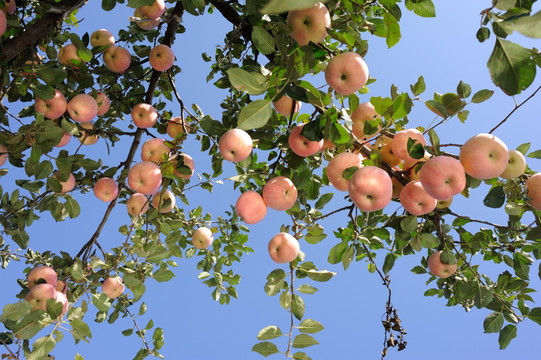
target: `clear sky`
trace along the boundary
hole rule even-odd
[[[279,225],[292,223],[285,213],[269,210],[267,217],[260,223],[250,227],[249,243],[256,253],[244,257],[233,269],[243,277],[238,287],[239,299],[224,307],[212,300],[209,289],[197,279],[196,259],[178,259],[179,267],[174,269],[176,276],[171,282],[159,284],[151,280],[147,282],[147,291],[143,299],[150,309],[140,320],[142,327],[152,318],[156,327],[164,327],[166,344],[161,353],[169,359],[262,359],[260,355],[250,351],[260,329],[268,325],[278,325],[285,333],[289,326],[289,314],[279,306],[278,297],[268,297],[263,290],[267,273],[276,268],[287,269],[272,262],[266,249],[269,238],[280,231]],[[371,96],[388,96],[392,83],[405,92],[422,74],[428,87],[422,98],[428,99],[433,92],[454,92],[460,80],[470,84],[473,92],[485,88],[496,90],[494,97],[486,103],[469,105],[470,116],[464,125],[455,118],[437,130],[442,143],[461,143],[477,133],[489,131],[514,108],[513,100],[500,92],[491,82],[486,64],[494,42],[494,36],[481,45],[474,36],[480,23],[480,12],[490,5],[490,1],[436,1],[437,19],[424,19],[403,10],[402,40],[389,51],[382,39],[367,36],[370,48],[365,59],[376,82],[369,86],[370,93],[361,97],[361,101],[368,101]],[[408,347],[400,353],[390,349],[388,359],[429,359],[484,358],[499,359],[520,358],[531,359],[539,355],[535,345],[541,334],[541,326],[529,321],[518,326],[518,335],[505,351],[498,350],[498,334],[483,334],[483,320],[490,311],[474,309],[467,314],[461,307],[445,308],[445,300],[422,296],[432,285],[426,283],[430,275],[415,275],[409,271],[427,254],[425,249],[418,254],[398,259],[390,274],[393,302],[407,332]],[[306,305],[305,318],[317,319],[326,329],[313,337],[321,344],[305,349],[306,353],[315,360],[379,359],[384,334],[381,324],[387,292],[376,274],[369,274],[365,260],[354,263],[344,272],[341,264],[329,265],[326,261],[329,249],[339,241],[332,236],[313,246],[301,240],[301,249],[317,266],[339,273],[328,283],[309,283],[320,290],[314,295],[303,295]],[[173,48],[182,71],[176,81],[185,104],[197,103],[206,113],[220,121],[219,101],[227,94],[204,81],[210,66],[202,60],[201,53],[214,54],[215,47],[223,45],[224,33],[232,28],[216,14],[196,18],[186,13],[183,23],[187,32],[178,36]],[[79,218],[56,224],[48,213],[30,229],[31,245],[40,250],[50,249],[68,251],[74,255],[94,231],[107,205],[94,198],[91,193],[75,195],[83,207]],[[93,311],[88,312],[86,319],[91,325],[93,336],[91,343],[75,345],[68,332],[53,353],[57,359],[73,359],[77,351],[87,359],[131,359],[141,344],[135,336],[125,337],[119,332],[132,326],[130,319],[120,319],[113,325],[92,323]],[[541,101],[535,97],[517,112],[495,133],[512,149],[525,142],[532,142],[532,151],[541,148],[539,138]],[[128,23],[132,10],[120,4],[112,13],[102,13],[99,1],[91,1],[77,15],[82,21],[76,32],[81,34],[105,27],[115,33]],[[216,185],[213,193],[195,189],[187,195],[193,208],[201,204],[207,212],[218,215],[228,211],[240,193],[233,190],[233,183],[224,179],[224,185]],[[456,199],[452,209],[458,213],[499,223],[505,222],[502,209],[495,211],[481,205],[488,188],[483,186],[473,191],[471,199]],[[116,229],[130,221],[124,206],[118,205],[99,242],[106,248],[115,247],[123,238]],[[13,302],[18,289],[14,279],[21,277],[23,266],[14,263],[1,272],[0,306]],[[184,151],[194,157],[197,172],[210,172],[210,158],[202,154],[196,139],[189,139]],[[426,126],[435,118],[421,102],[416,102],[411,118],[411,126]],[[337,214],[321,223],[331,235],[331,229],[346,225],[345,215]],[[93,149],[106,161],[114,161],[116,150],[108,157],[104,143],[97,143]],[[541,47],[541,42],[515,34],[511,39],[524,45]],[[336,194],[328,211],[347,205],[342,194]],[[526,92],[516,97],[519,103],[541,84],[539,77]],[[532,288],[541,288],[537,274],[538,261],[532,267]],[[224,162],[223,179],[236,174],[233,165]],[[2,186],[7,192],[17,172],[2,178]],[[541,170],[541,161],[528,159],[529,166],[536,171]],[[493,275],[504,269],[483,266],[481,270]],[[312,79],[315,86],[325,86],[323,77]],[[285,339],[275,342],[283,352]],[[313,112],[305,103],[301,112]],[[381,267],[384,257],[383,253],[376,260]],[[279,359],[284,355],[272,355],[270,359]],[[482,260],[474,258],[473,263],[479,264]],[[539,304],[541,297],[533,294]]]

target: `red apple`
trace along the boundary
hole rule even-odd
[[[72,137],[72,136],[70,133],[64,132],[62,137],[59,142],[54,146],[57,147],[62,147],[68,144]]]
[[[317,44],[321,42],[327,35],[327,28],[329,28],[331,24],[330,14],[327,8],[322,3],[318,3],[313,6],[305,9],[290,11],[287,18],[287,25],[294,40],[301,46],[307,45],[310,41]]]
[[[143,161],[152,161],[160,163],[167,159],[168,155],[171,150],[171,148],[165,144],[164,140],[159,138],[153,138],[148,140],[143,144],[141,153],[141,157]]]
[[[113,72],[122,74],[128,69],[131,63],[131,55],[128,50],[119,46],[113,45],[106,49],[103,55],[103,59],[107,68]]]
[[[133,216],[139,216],[145,214],[149,207],[149,201],[147,197],[143,194],[139,193],[134,193],[129,198],[126,203],[128,213]]]
[[[57,284],[57,275],[55,270],[49,266],[43,265],[34,268],[28,273],[27,278],[28,287],[31,288],[41,283],[46,283],[55,287]]]
[[[160,17],[153,19],[146,17],[141,13],[141,9],[137,8],[134,13],[134,18],[140,18],[136,22],[137,25],[142,29],[146,30],[150,30],[157,27],[159,25],[161,21],[161,17]]]
[[[97,116],[98,110],[98,104],[96,100],[91,95],[85,94],[78,94],[69,101],[67,105],[67,110],[73,120],[77,122],[89,122]]]
[[[389,175],[383,169],[373,166],[365,166],[356,171],[349,183],[348,191],[351,198],[355,205],[362,211],[369,212],[382,209],[390,203],[393,190],[392,181]]]
[[[149,128],[153,126],[157,122],[158,114],[154,107],[152,105],[144,103],[138,103],[132,110],[131,114],[133,122],[138,128]]]
[[[302,157],[305,157],[313,155],[320,151],[323,145],[323,140],[317,141],[311,141],[301,134],[302,129],[307,124],[301,124],[294,127],[289,136],[288,141],[289,146],[294,153]]]
[[[96,101],[98,105],[98,109],[97,116],[101,116],[108,112],[110,108],[111,103],[109,98],[108,97],[105,93],[101,91],[97,91],[97,94]]]
[[[350,95],[361,89],[366,83],[368,79],[369,73],[368,67],[363,59],[359,54],[352,52],[346,52],[334,56],[329,62],[325,71],[325,77],[327,84],[339,94],[344,95]]]
[[[438,251],[431,254],[428,259],[428,267],[431,273],[441,278],[447,278],[456,272],[457,268],[457,264],[444,264],[441,260],[441,255],[442,251]]]
[[[279,176],[269,180],[263,188],[262,195],[265,202],[270,208],[280,211],[284,211],[290,209],[296,202],[298,193],[296,187],[290,179],[283,176]]]
[[[464,190],[466,183],[466,176],[462,164],[454,158],[447,156],[436,156],[431,158],[424,164],[419,172],[419,179],[427,193],[432,197],[438,200],[443,200],[460,193]]]
[[[27,294],[25,300],[29,302],[33,306],[32,311],[38,310],[40,309],[46,311],[46,303],[48,299],[56,299],[57,292],[54,286],[46,283],[41,283],[33,286]]]
[[[183,174],[179,172],[181,171],[176,170],[174,171],[175,175],[185,180],[187,180],[191,178],[191,177],[194,173],[194,161],[192,157],[186,154],[180,154],[180,155],[183,159],[183,161],[184,165],[190,168],[191,172],[190,174]],[[175,162],[175,166],[177,166],[178,161],[179,157],[175,157],[175,158],[171,160]]]
[[[287,233],[281,232],[272,237],[268,245],[268,251],[271,259],[277,263],[288,263],[294,261],[297,257],[300,251],[300,247],[299,243],[297,239],[291,235]]]
[[[219,151],[224,159],[233,162],[238,162],[242,161],[247,158],[250,154],[252,150],[252,140],[249,134],[243,130],[239,129],[230,129],[220,137],[219,144]]]
[[[164,13],[166,9],[165,3],[164,0],[155,0],[152,4],[148,5],[142,6],[139,8],[142,15],[146,17],[151,19],[155,19],[161,17]]]
[[[154,70],[163,72],[168,70],[174,64],[175,60],[175,56],[171,48],[164,44],[159,44],[150,51],[149,57],[149,61],[151,66]]]
[[[412,181],[405,185],[400,194],[400,201],[403,206],[409,213],[413,215],[418,216],[430,213],[435,209],[437,204],[437,200],[430,196],[425,190],[422,185],[420,181],[416,180]]]
[[[117,276],[113,277],[109,277],[105,279],[102,285],[102,293],[105,293],[110,299],[114,299],[121,295],[124,291],[125,289],[125,285],[124,285],[121,277]]]
[[[267,205],[262,196],[258,192],[254,191],[246,191],[239,197],[236,203],[236,211],[241,219],[248,224],[254,224],[259,222],[266,216],[267,212]]]
[[[526,161],[524,155],[520,152],[516,150],[508,150],[508,162],[503,172],[498,176],[505,179],[514,179],[518,177],[523,174],[526,168]]]
[[[160,187],[162,183],[162,174],[158,165],[152,162],[147,161],[143,161],[132,166],[128,173],[128,184],[132,190],[147,195],[154,194]]]
[[[105,29],[100,29],[95,31],[91,34],[90,41],[91,46],[94,47],[111,46],[115,44],[115,40],[114,36],[109,30]]]
[[[337,190],[342,191],[347,191],[349,186],[350,179],[345,178],[343,173],[347,169],[353,167],[361,168],[363,165],[363,159],[361,155],[354,153],[344,152],[337,155],[332,159],[329,162],[326,173],[328,178],[330,182]]]
[[[409,155],[407,145],[410,138],[415,141],[414,145],[420,144],[424,147],[426,145],[426,141],[423,135],[419,130],[415,129],[407,129],[399,132],[395,135],[392,141],[392,150],[395,155],[399,158],[403,160],[411,162],[417,161]]]
[[[103,177],[98,179],[94,185],[93,191],[96,197],[101,200],[105,202],[109,202],[113,200],[117,197],[119,192],[118,183],[114,179],[107,177]]]
[[[376,111],[373,105],[369,102],[365,102],[360,104],[359,104],[355,110],[351,115],[352,125],[352,131],[355,137],[360,140],[365,139],[369,139],[377,135],[381,130],[381,122],[378,126],[378,130],[375,132],[367,136],[364,132],[364,127],[367,120],[381,119],[381,117]]]
[[[0,11],[0,36],[4,36],[3,35],[7,29],[7,18],[4,12]]]
[[[481,180],[485,180],[497,177],[504,171],[507,165],[509,154],[507,146],[498,138],[492,134],[481,133],[469,139],[461,148],[459,157],[466,173],[475,178]]]
[[[166,213],[170,212],[174,209],[175,205],[175,197],[169,189],[164,192],[157,192],[152,198],[152,206],[156,209],[161,213]],[[166,203],[167,199],[169,201]]]
[[[92,135],[88,132],[81,130],[80,131],[80,135],[78,138],[82,145],[92,145],[96,143],[98,141],[99,137],[96,133]],[[91,122],[85,122],[79,124],[79,127],[85,129],[89,130],[93,130],[95,125]]]
[[[38,112],[43,113],[46,118],[54,120],[58,118],[64,114],[67,108],[67,101],[63,94],[59,90],[55,90],[55,95],[50,99],[44,100],[38,97],[35,101],[35,110]]]
[[[205,249],[209,247],[212,243],[213,241],[213,234],[211,230],[209,228],[205,227],[200,227],[202,228],[199,228],[195,231],[194,232],[192,236],[192,242],[194,246],[198,249]]]
[[[281,98],[276,101],[272,103],[276,111],[281,114],[287,117],[291,116],[293,113],[297,113],[300,109],[302,103],[299,101],[295,101],[287,95],[283,95]]]
[[[527,191],[527,196],[531,199],[527,201],[531,207],[537,210],[541,210],[541,173],[537,173],[530,177],[525,183]]]
[[[62,186],[62,190],[61,190],[60,194],[66,193],[72,191],[76,184],[76,181],[74,175],[70,173],[68,180],[64,181],[59,181]],[[52,176],[58,179],[58,173],[59,172],[55,171]]]

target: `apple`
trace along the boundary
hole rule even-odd
[[[326,173],[328,178],[330,182],[337,190],[342,191],[347,191],[349,186],[350,179],[345,178],[343,173],[347,169],[353,167],[361,168],[363,165],[363,159],[361,155],[354,153],[344,152],[337,155],[332,159],[329,162]]]
[[[128,213],[133,216],[139,216],[145,214],[149,207],[149,201],[147,197],[143,194],[139,193],[134,193],[129,198],[126,203]]]
[[[438,200],[438,202],[436,206],[437,209],[444,209],[449,208],[452,203],[453,199],[453,196],[450,196],[449,198],[441,200]]]
[[[62,280],[58,280],[55,287],[56,291],[60,292],[64,294],[66,294],[68,289],[67,283],[66,282]]]
[[[467,174],[474,178],[481,180],[485,180],[497,177],[505,170],[508,162],[509,152],[507,146],[498,138],[492,134],[481,133],[467,140],[461,148],[459,156],[461,162]]]
[[[364,127],[367,120],[381,119],[381,117],[376,111],[373,105],[369,102],[365,102],[358,105],[351,115],[352,125],[352,131],[355,137],[360,140],[365,139],[369,139],[377,135],[381,130],[381,124],[382,123],[378,124],[378,129],[374,133],[369,135],[365,135],[364,131]]]
[[[125,290],[125,286],[121,277],[117,276],[113,276],[115,277],[109,277],[105,279],[102,285],[102,293],[105,293],[110,299],[114,299],[121,295],[124,291]]]
[[[28,273],[27,278],[28,287],[31,288],[41,283],[46,283],[55,287],[58,281],[56,271],[52,267],[45,265],[41,265],[36,267],[35,267]]]
[[[107,68],[111,71],[117,73],[121,74],[125,72],[129,67],[131,63],[131,55],[128,50],[122,47],[114,45],[106,49],[103,55],[103,59]]]
[[[160,163],[167,159],[168,155],[171,150],[171,148],[165,144],[164,140],[159,138],[153,138],[146,141],[142,146],[141,157],[143,161],[152,161]]]
[[[139,103],[133,108],[131,113],[132,119],[135,125],[139,128],[149,128],[153,126],[157,122],[158,114],[154,107],[152,105],[144,103]]]
[[[287,95],[284,95],[272,103],[276,111],[282,115],[288,117],[292,115],[293,113],[297,113],[300,109],[302,104],[300,101],[295,101]]]
[[[21,76],[25,77],[30,76],[37,76],[37,74],[35,70],[34,72],[35,66],[33,65],[39,65],[43,63],[42,58],[40,54],[34,54],[30,59],[25,61],[23,69],[26,69],[31,68],[30,72],[28,71],[22,71],[20,72]]]
[[[432,197],[438,200],[443,200],[460,193],[463,191],[466,185],[466,177],[464,169],[461,163],[456,159],[449,156],[435,156],[426,161],[419,172],[419,179],[427,193]]]
[[[164,72],[168,70],[174,64],[175,60],[175,56],[171,48],[164,44],[159,44],[153,48],[150,52],[149,57],[149,61],[151,66],[154,70]]]
[[[3,164],[7,161],[8,155],[8,151],[6,147],[4,145],[0,144],[0,166],[5,165]]]
[[[398,179],[393,176],[394,177],[391,177],[393,187],[392,198],[393,199],[398,199],[400,198],[400,194],[405,185],[401,183]]]
[[[525,158],[523,154],[517,150],[508,150],[508,162],[503,172],[498,176],[505,179],[514,179],[518,177],[523,174],[526,168],[526,162]]]
[[[85,131],[81,130],[80,131],[80,135],[78,138],[82,145],[92,145],[94,144],[98,141],[99,137],[97,134],[92,135]],[[79,124],[79,127],[88,130],[93,130],[95,125],[91,122],[85,122]]]
[[[152,203],[153,207],[157,209],[161,213],[166,213],[170,212],[174,209],[175,205],[175,197],[170,190],[166,190],[165,192],[161,192],[155,193],[152,199]],[[170,201],[166,203],[167,199]]]
[[[245,223],[250,224],[254,224],[259,222],[266,216],[268,208],[262,196],[258,192],[254,191],[245,191],[237,200],[235,208],[238,215]]]
[[[411,162],[417,161],[409,155],[407,145],[410,138],[415,141],[414,146],[420,144],[424,147],[426,144],[426,140],[423,135],[419,130],[415,129],[407,129],[399,132],[395,135],[392,141],[392,150],[395,155],[399,158],[403,160]]]
[[[75,45],[73,44],[67,44],[61,48],[58,54],[58,59],[62,65],[66,66],[70,66],[77,69],[77,65],[71,61],[82,62],[84,61],[77,55],[77,49]]]
[[[323,139],[319,141],[311,141],[301,134],[302,129],[307,124],[301,124],[294,127],[289,136],[288,141],[289,146],[293,152],[299,156],[304,157],[310,156],[315,154],[320,151],[323,145]]]
[[[58,178],[58,171],[55,171],[52,176],[59,180],[60,184],[62,185],[62,189],[60,193],[61,194],[63,194],[72,191],[76,184],[76,181],[74,175],[70,173],[69,178],[65,181],[60,181]]]
[[[429,160],[432,156],[427,152],[425,152],[425,156],[424,157],[419,159],[405,160],[402,164],[402,169],[405,174],[411,180],[419,180],[420,178],[420,169],[423,167],[420,164],[424,163]]]
[[[63,93],[58,90],[55,90],[55,95],[50,99],[45,100],[37,97],[35,101],[35,110],[38,112],[43,113],[46,118],[54,120],[58,118],[64,114],[67,108],[67,101]]]
[[[373,166],[365,166],[356,171],[349,183],[348,192],[354,204],[362,211],[369,212],[382,209],[390,203],[393,191],[392,181],[388,173],[380,168]]]
[[[290,179],[283,176],[278,176],[268,181],[264,186],[262,191],[262,195],[265,202],[270,208],[280,211],[284,211],[290,209],[296,202],[298,193],[296,187]]]
[[[7,29],[7,18],[4,12],[0,11],[0,36],[4,36],[3,35]]]
[[[111,46],[115,44],[115,40],[114,36],[109,30],[105,29],[101,29],[94,31],[91,35],[90,39],[90,43],[92,47],[96,47]]]
[[[152,4],[139,7],[141,14],[146,17],[151,19],[155,19],[161,17],[164,13],[166,9],[165,3],[164,0],[155,0]]]
[[[417,180],[415,180],[406,184],[400,193],[400,201],[405,210],[407,210],[411,215],[419,216],[427,214],[431,212],[435,209],[437,204],[437,200],[430,196],[425,190],[421,182]]]
[[[392,138],[386,136],[382,136],[377,139],[375,145],[377,149],[381,154],[382,160],[390,166],[393,167],[399,165],[403,160],[398,157],[394,153],[392,149]]]
[[[77,122],[88,122],[95,118],[98,112],[98,104],[96,100],[91,95],[85,94],[78,94],[69,101],[67,105],[67,110],[73,120]]]
[[[442,251],[441,250],[431,254],[428,259],[428,267],[431,273],[441,278],[447,278],[456,272],[457,268],[457,264],[444,264],[441,260],[441,255]]]
[[[184,134],[183,121],[181,117],[173,117],[168,121],[167,126],[167,133],[171,138],[175,139],[179,134]],[[187,127],[187,131],[189,131],[188,125]]]
[[[16,8],[16,1],[14,0],[4,0],[4,6],[0,9],[3,13],[7,13],[12,14],[15,12]]]
[[[57,147],[62,147],[68,144],[72,137],[72,136],[70,133],[64,132],[62,137],[59,142],[54,146]]]
[[[233,162],[239,162],[245,160],[250,154],[252,150],[252,140],[250,136],[246,131],[239,129],[230,129],[221,136],[219,140],[219,151],[224,159]]]
[[[300,247],[299,242],[296,238],[291,235],[287,233],[281,232],[272,237],[268,245],[268,251],[271,258],[274,262],[279,263],[288,263],[294,261],[297,257],[300,251]]]
[[[179,177],[185,180],[186,180],[190,179],[194,172],[194,161],[192,157],[186,154],[179,154],[181,155],[179,156],[183,158],[183,164],[189,168],[190,168],[191,172],[190,174],[183,174],[175,168],[174,174]],[[175,166],[176,168],[181,165],[178,165],[178,161],[179,157],[174,157],[173,160],[175,162]]]
[[[108,97],[105,93],[101,91],[97,91],[97,94],[96,101],[98,105],[98,110],[96,115],[101,116],[108,112],[110,108],[111,103],[109,98]]]
[[[107,177],[103,177],[98,179],[94,185],[93,190],[94,193],[97,198],[105,202],[109,202],[117,198],[119,192],[118,183],[114,179]]]
[[[153,162],[143,161],[132,166],[128,172],[128,184],[133,191],[146,195],[150,195],[155,193],[160,187],[162,183],[162,174],[158,165]]]
[[[536,173],[528,179],[525,183],[527,191],[527,196],[531,199],[527,201],[533,209],[541,210],[541,173]]]
[[[322,151],[324,151],[328,149],[333,149],[337,146],[332,142],[333,141],[329,138],[323,140],[323,144],[321,150]]]
[[[309,42],[320,43],[327,35],[327,28],[329,28],[331,24],[331,19],[328,9],[322,3],[318,3],[313,6],[305,9],[290,11],[287,17],[287,24],[293,39],[301,46],[309,44]]]
[[[161,17],[160,17],[153,19],[148,18],[143,15],[140,8],[137,8],[134,13],[134,18],[140,18],[136,22],[137,25],[142,29],[146,30],[150,30],[157,27],[160,23],[161,21]]]
[[[209,228],[205,227],[200,227],[202,228],[199,228],[195,231],[194,232],[192,236],[192,242],[194,246],[198,249],[205,249],[209,247],[212,243],[214,239],[213,238],[213,234],[211,230]]]
[[[339,94],[344,95],[351,95],[363,87],[366,83],[368,79],[369,73],[368,67],[363,59],[359,54],[352,52],[345,52],[335,56],[329,61],[325,71],[325,77],[327,84]]]
[[[36,285],[32,287],[25,297],[25,300],[29,302],[33,306],[32,311],[38,310],[40,309],[46,311],[46,303],[48,299],[56,299],[57,292],[54,286],[50,284],[45,283],[41,283]]]
[[[65,294],[64,293],[57,290],[56,293],[55,299],[63,304],[63,306],[62,311],[60,316],[63,316],[66,312],[68,308],[69,304],[69,302]]]

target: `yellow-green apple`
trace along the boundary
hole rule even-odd
[[[66,181],[62,181],[59,179],[59,175],[58,171],[55,171],[52,176],[56,178],[60,183],[62,187],[60,194],[63,194],[72,191],[76,184],[76,180],[73,174],[70,173],[69,177]]]
[[[172,160],[175,164],[175,169],[174,174],[179,177],[185,180],[189,180],[194,173],[194,161],[192,157],[186,154],[179,154],[181,155],[172,159]],[[180,156],[181,156],[183,160],[183,164],[188,167],[191,171],[189,174],[184,174],[180,172],[180,171],[176,169],[180,166],[179,161]]]
[[[525,183],[527,191],[527,196],[531,199],[527,201],[533,209],[541,210],[541,173],[536,173],[528,179]]]
[[[391,141],[388,143],[383,145],[383,146],[377,149],[381,152],[382,160],[390,166],[393,167],[399,165],[402,161],[403,160],[398,157],[394,153],[392,149],[392,143]]]
[[[365,102],[358,105],[351,115],[352,125],[352,131],[355,137],[360,140],[365,139],[369,139],[377,135],[381,130],[381,122],[378,126],[377,131],[376,131],[369,135],[364,134],[364,128],[366,121],[370,120],[381,119],[381,117],[376,111],[373,105],[369,102]]]
[[[8,155],[8,151],[6,147],[2,144],[0,144],[0,166],[1,166],[7,161]]]
[[[151,66],[154,70],[163,72],[168,70],[174,64],[175,60],[175,56],[171,48],[164,44],[159,44],[153,48],[150,52],[149,57],[149,61]]]
[[[62,137],[59,142],[54,146],[57,147],[62,147],[68,144],[72,137],[72,136],[70,133],[66,132],[64,132]]]
[[[146,195],[152,195],[159,189],[162,183],[162,174],[160,168],[155,162],[143,161],[132,166],[128,172],[128,184],[133,191]]]
[[[408,152],[408,142],[410,138],[415,141],[413,145],[421,144],[424,147],[426,144],[426,140],[423,135],[419,130],[413,128],[400,131],[394,137],[392,141],[392,150],[395,155],[399,158],[403,160],[411,162],[415,162],[415,159],[410,156]]]
[[[109,202],[113,200],[117,197],[119,192],[118,183],[114,179],[107,177],[100,177],[94,185],[93,190],[94,193],[97,198],[105,202]]]
[[[290,11],[287,17],[287,24],[293,39],[301,46],[307,45],[310,41],[317,44],[321,42],[327,35],[327,28],[329,28],[331,24],[330,14],[327,8],[322,3],[318,3],[313,6],[305,9]]]
[[[172,138],[174,139],[180,134],[184,133],[183,122],[182,118],[180,117],[173,117],[168,121],[166,130],[168,135]],[[189,129],[187,125],[186,126],[188,132],[190,130]]]
[[[419,164],[424,163],[430,159],[431,155],[427,152],[425,152],[425,156],[424,157],[419,159],[405,160],[404,161],[401,166],[403,171],[405,175],[407,175],[410,180],[419,180],[420,178],[420,170],[422,166]]]
[[[66,312],[68,308],[69,304],[68,300],[65,294],[64,293],[57,290],[56,293],[55,299],[63,304],[63,306],[62,311],[60,316],[64,315]]]
[[[41,283],[46,283],[55,287],[58,280],[56,271],[52,267],[44,265],[39,266],[35,267],[28,273],[27,278],[28,287],[31,288]]]
[[[4,12],[1,12],[0,17],[0,36],[3,36],[7,28],[7,18]]]
[[[337,190],[342,191],[347,191],[349,186],[350,179],[344,177],[344,172],[346,169],[354,167],[360,168],[364,165],[362,163],[363,159],[361,155],[354,153],[344,152],[337,155],[329,161],[327,168],[326,174],[330,182]]]
[[[25,297],[25,300],[29,302],[32,306],[32,311],[38,310],[40,309],[46,311],[46,303],[48,299],[56,299],[57,292],[54,286],[46,283],[41,283],[32,287]]]
[[[299,243],[297,239],[291,235],[287,233],[281,232],[272,237],[268,245],[268,251],[271,258],[274,262],[279,263],[288,263],[294,261],[297,257],[300,251],[300,247]]]
[[[103,55],[103,59],[107,68],[113,72],[122,74],[128,69],[131,63],[131,55],[128,50],[122,47],[114,45],[106,49]]]
[[[35,101],[35,110],[38,112],[43,113],[46,118],[54,120],[58,118],[64,114],[67,108],[67,101],[63,93],[56,89],[54,96],[50,99],[45,100],[37,97]]]
[[[14,0],[4,0],[4,6],[2,6],[0,10],[4,13],[7,13],[12,14],[15,12],[16,8],[16,1]]]
[[[308,140],[305,136],[301,134],[303,128],[306,124],[303,123],[294,127],[289,136],[288,141],[289,146],[293,152],[299,156],[304,157],[310,156],[320,151],[323,145],[323,139],[319,141],[312,141]]]
[[[418,216],[430,213],[435,209],[437,204],[437,200],[430,196],[425,190],[422,185],[420,181],[415,180],[406,184],[402,190],[399,197],[402,205],[409,213],[413,215]]]
[[[153,126],[157,122],[158,114],[154,107],[152,105],[145,103],[139,103],[132,109],[131,116],[134,123],[138,128],[149,128]]]
[[[92,145],[96,143],[98,141],[99,137],[97,134],[93,134],[93,135],[86,131],[82,130],[79,131],[80,135],[78,138],[82,145]],[[86,123],[81,123],[80,122],[79,127],[88,130],[93,130],[95,125],[91,122],[84,122]]]
[[[262,196],[258,192],[254,191],[247,191],[241,194],[236,203],[235,209],[240,218],[247,224],[254,224],[259,222],[266,216],[267,212],[267,205]]]
[[[164,13],[166,9],[165,3],[164,0],[155,0],[152,4],[139,7],[140,10],[142,15],[146,17],[151,19],[155,19],[161,17]]]
[[[90,39],[90,43],[92,47],[96,47],[111,46],[115,44],[115,40],[114,36],[109,30],[105,29],[101,29],[94,31],[91,35]]]
[[[242,161],[247,158],[250,154],[252,150],[252,140],[249,134],[245,131],[241,129],[230,129],[221,136],[219,142],[219,151],[224,159],[233,162],[238,162]]]
[[[457,264],[444,264],[441,260],[441,256],[442,252],[441,250],[431,254],[428,259],[428,267],[431,273],[441,278],[447,278],[456,272],[457,268]]]
[[[152,19],[146,17],[141,13],[141,9],[137,8],[134,12],[134,18],[140,19],[136,21],[136,24],[142,29],[146,30],[150,30],[157,27],[161,21],[161,17],[156,18]]]
[[[419,179],[427,193],[432,197],[438,200],[444,200],[463,191],[466,184],[466,177],[464,169],[460,161],[452,157],[443,155],[433,157],[426,161],[419,172]]]
[[[357,170],[350,181],[348,189],[350,197],[355,205],[362,211],[369,212],[382,209],[390,203],[393,191],[392,181],[388,173],[380,168],[373,166],[366,166]]]
[[[134,193],[129,198],[126,203],[128,213],[133,216],[137,216],[142,215],[148,210],[149,206],[149,201],[147,197],[143,194],[139,193]]]
[[[98,109],[97,116],[101,116],[108,112],[110,108],[111,103],[109,98],[108,97],[105,93],[101,91],[97,91],[97,94],[96,101],[98,105]]]
[[[481,133],[467,140],[461,148],[459,156],[461,162],[467,174],[474,178],[481,180],[485,180],[497,177],[504,171],[507,165],[509,154],[508,149],[504,142],[495,136],[487,133]]]
[[[153,138],[148,140],[143,144],[141,152],[141,157],[143,161],[152,161],[156,162],[161,163],[168,158],[168,155],[171,150],[171,148],[165,144],[164,140],[159,138]]]
[[[295,101],[287,95],[283,95],[281,98],[276,101],[272,102],[273,106],[277,112],[287,117],[291,116],[293,113],[297,113],[300,110],[301,106],[301,102],[299,101]]]
[[[444,209],[449,208],[452,203],[453,199],[453,196],[449,196],[451,197],[442,200],[438,200],[438,202],[436,206],[437,209]]]
[[[325,71],[325,77],[327,84],[339,94],[344,95],[351,95],[363,87],[368,80],[369,72],[367,65],[364,60],[359,54],[352,52],[345,52],[335,56],[329,61]]]
[[[105,279],[102,285],[102,293],[105,293],[110,299],[114,299],[121,295],[124,291],[125,290],[125,286],[121,277],[117,276],[113,276],[115,277],[109,277]]]
[[[270,208],[280,211],[288,210],[296,203],[298,193],[297,189],[291,180],[283,176],[280,176],[273,178],[266,183],[263,188],[262,195],[265,202]]]
[[[69,101],[67,105],[67,110],[70,116],[74,121],[79,122],[89,122],[97,116],[98,110],[98,104],[96,100],[91,95],[85,94],[78,94]]]
[[[173,193],[169,190],[165,190],[165,192],[158,192],[153,195],[152,200],[152,206],[156,209],[161,213],[166,213],[170,212],[174,209],[176,201]]]
[[[524,155],[520,151],[516,150],[508,150],[508,162],[503,172],[498,176],[505,179],[514,179],[518,177],[523,174],[526,168],[526,161]]]
[[[214,238],[213,239],[213,234],[211,230],[209,228],[205,227],[201,227],[194,231],[193,235],[192,236],[192,242],[194,246],[198,249],[205,249],[209,247],[212,243]]]
[[[77,49],[75,45],[73,44],[67,44],[61,48],[58,54],[58,59],[62,65],[66,66],[70,66],[74,68],[78,68],[77,67],[76,63],[80,62],[84,62],[83,61],[77,54]],[[75,61],[75,63],[73,62],[71,61]]]

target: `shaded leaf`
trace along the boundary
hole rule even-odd
[[[514,339],[517,335],[517,329],[516,325],[513,325],[509,324],[503,328],[500,332],[498,341],[500,346],[500,350],[504,349],[508,346],[512,339]]]
[[[323,325],[317,321],[312,319],[305,319],[300,323],[298,327],[301,332],[308,333],[316,333],[324,329]]]
[[[275,344],[274,344],[270,342],[262,342],[253,346],[252,350],[250,351],[255,352],[256,352],[265,357],[278,353],[279,351]]]
[[[299,334],[294,338],[292,346],[295,348],[305,348],[314,345],[319,344],[313,337],[307,334]]]
[[[486,317],[483,323],[484,331],[486,333],[495,333],[500,331],[503,325],[504,321],[503,315],[501,313],[497,312],[493,312]]]

